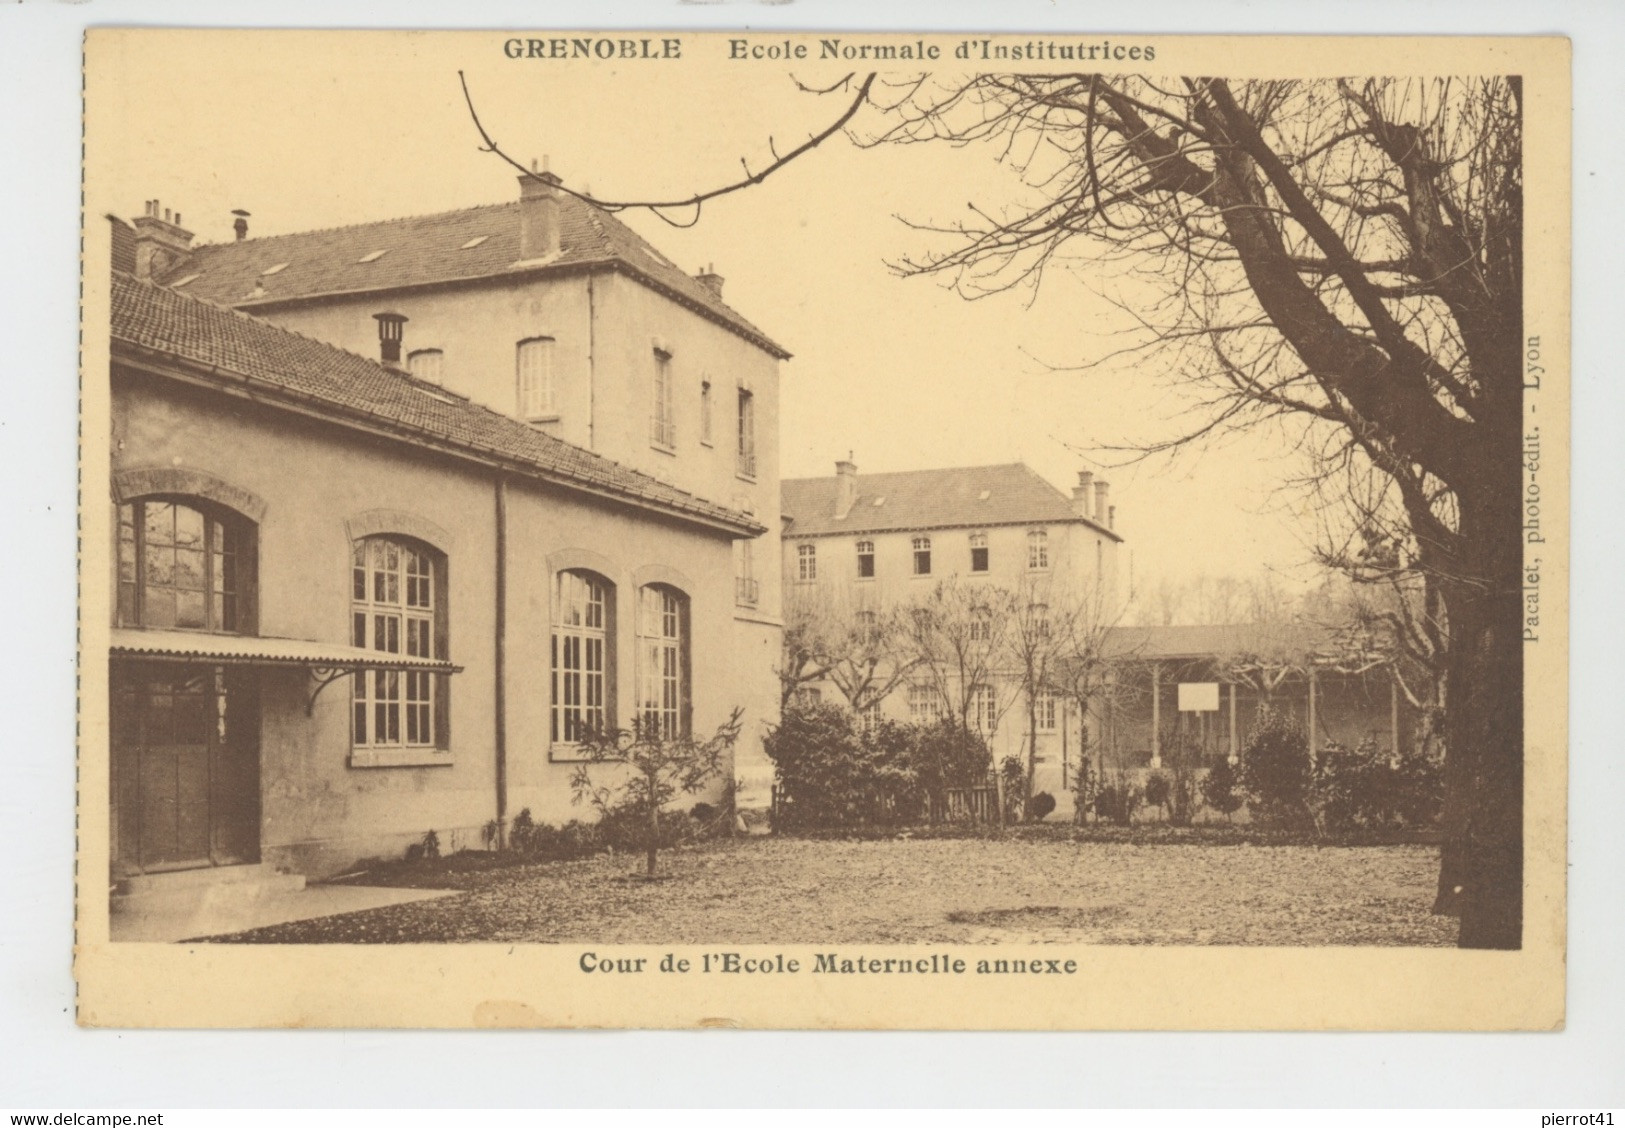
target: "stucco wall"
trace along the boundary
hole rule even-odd
[[[465,669],[449,679],[450,754],[437,766],[363,768],[351,765],[348,680],[324,689],[307,719],[308,677],[303,671],[271,671],[262,679],[262,858],[312,875],[332,873],[363,857],[395,853],[433,828],[445,849],[480,845],[482,828],[496,814],[495,641],[495,484],[491,472],[388,440],[376,439],[148,377],[114,378],[113,472],[154,467],[190,467],[257,496],[266,504],[259,530],[259,633],[345,643],[349,642],[351,527],[382,531],[393,511],[418,535],[433,529],[446,558],[449,657]],[[751,708],[750,726],[758,734],[764,717],[761,688],[773,682],[771,663],[759,664],[765,645],[734,619],[730,540],[725,537],[541,484],[516,483],[508,491],[507,742],[510,816],[527,805],[541,822],[590,816],[569,804],[568,776],[574,765],[559,762],[548,742],[548,643],[551,621],[550,564],[587,551],[601,561],[623,597],[617,678],[624,725],[633,699],[632,593],[637,584],[657,580],[682,586],[691,603],[693,724],[700,733],[715,727],[736,703]]]

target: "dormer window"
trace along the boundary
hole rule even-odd
[[[387,253],[387,250],[376,250],[365,255],[357,260],[358,264],[372,263],[377,261]]]
[[[423,349],[414,351],[408,354],[407,363],[408,371],[415,377],[428,383],[439,384],[443,383],[444,365],[443,351],[439,349]]]
[[[290,263],[284,262],[270,266],[261,272],[261,276],[269,276],[277,274],[287,267]]]
[[[479,246],[488,240],[489,235],[481,235],[471,238],[458,248],[463,250],[472,249]]]

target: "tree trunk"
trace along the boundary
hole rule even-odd
[[[652,878],[657,875],[657,855],[659,840],[660,807],[654,796],[655,792],[654,787],[655,781],[651,779],[649,803],[650,808],[649,835],[646,862],[646,876]]]

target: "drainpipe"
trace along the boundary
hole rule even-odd
[[[506,699],[506,594],[507,487],[506,478],[499,472],[495,480],[495,639],[494,732],[497,844],[499,849],[506,847],[507,804]]]
[[[590,272],[587,276],[588,318],[588,376],[587,449],[596,451],[595,440],[596,358],[596,320],[595,277]]]

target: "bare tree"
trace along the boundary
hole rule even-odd
[[[781,707],[788,704],[800,688],[827,681],[838,689],[854,712],[860,713],[882,701],[908,679],[918,661],[907,610],[897,606],[877,607],[844,597],[840,588],[822,584],[797,584],[785,596],[783,643],[778,673],[781,685]]]
[[[1037,284],[1066,251],[1079,251],[1093,274],[1127,266],[1162,295],[1127,309],[1143,329],[1142,347],[1201,401],[1203,416],[1191,430],[1141,447],[1166,451],[1228,430],[1271,422],[1290,431],[1322,480],[1349,466],[1374,468],[1404,517],[1420,569],[1437,581],[1446,633],[1448,671],[1446,796],[1440,889],[1460,887],[1461,945],[1517,949],[1522,940],[1523,784],[1519,478],[1522,396],[1522,88],[1517,77],[1271,81],[1085,74],[982,75],[879,81],[868,75],[834,124],[862,145],[984,142],[1026,182],[1013,200],[973,209],[969,221],[926,226],[950,242],[949,249],[899,264],[904,273],[943,275],[967,298]],[[872,126],[858,120],[864,103],[878,111]],[[810,153],[830,130],[796,151]]]

